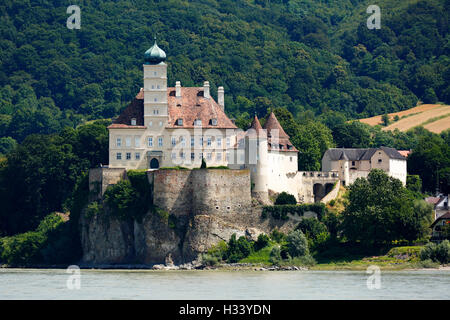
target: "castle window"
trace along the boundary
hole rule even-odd
[[[126,160],[130,160],[131,158],[131,154],[132,153],[128,152],[126,154]]]
[[[176,159],[176,153],[174,152],[172,153],[171,154],[171,158],[172,160]]]
[[[155,76],[157,76],[157,72],[155,70],[154,75]]]
[[[159,123],[159,126],[162,126],[163,124],[163,122],[161,120]]]
[[[140,153],[138,152],[136,153],[135,154],[135,160],[140,160]]]
[[[193,137],[191,137],[191,147],[194,147],[195,142],[195,138]]]
[[[198,154],[199,156],[200,161],[203,157],[203,153],[199,152],[201,153]]]
[[[120,153],[116,153],[116,160],[121,160],[122,158],[122,154]]]
[[[148,137],[148,145],[149,147],[153,147],[153,137]]]
[[[352,166],[355,166],[355,161],[352,161]]]
[[[154,98],[154,102],[157,102],[158,101],[156,97]]]
[[[181,104],[177,104],[177,107],[181,108]]]
[[[195,158],[195,153],[191,153],[191,160],[194,160]]]
[[[222,159],[222,153],[220,152],[219,151],[216,155],[216,159],[217,161],[221,161]]]
[[[158,146],[161,147],[163,146],[163,137],[158,137]]]
[[[160,85],[157,85],[157,89],[160,89]]]
[[[180,136],[180,142],[182,147],[186,147],[184,146],[186,145],[184,136]]]
[[[177,138],[173,137],[172,136],[171,141],[172,146],[176,146],[176,139]]]
[[[140,138],[141,137],[137,136],[135,138],[135,147],[139,148],[140,146]]]
[[[207,137],[207,146],[211,146],[212,142],[211,137]]]
[[[159,109],[154,109],[153,112],[154,115],[158,115],[159,113]]]
[[[226,161],[228,162],[230,157],[230,153],[228,152],[226,152]]]
[[[126,137],[126,145],[125,143],[126,147],[130,147],[131,145],[131,137]]]
[[[196,126],[201,126],[202,124],[202,123],[201,119],[195,119],[194,124]]]
[[[378,159],[378,163],[382,163],[382,159]]]
[[[219,208],[219,206],[216,206],[215,209],[218,210]]]
[[[153,84],[152,87],[153,90],[155,88]]]
[[[176,123],[178,126],[182,126],[183,124],[183,119],[179,118],[179,120],[178,118]]]
[[[152,125],[152,121],[150,121],[149,124],[150,128]]]
[[[291,155],[290,160],[291,163],[293,159]]]
[[[121,147],[121,138],[117,138],[116,141],[116,147]]]
[[[131,120],[131,124],[132,126],[136,126],[136,118],[132,118]]]
[[[229,206],[226,207],[228,211],[229,210],[232,208]]]
[[[221,137],[217,137],[216,139],[217,143],[217,146],[220,147],[222,146],[222,138]]]
[[[230,147],[231,141],[230,142],[230,137],[227,137],[226,140],[226,146],[229,147]]]
[[[211,119],[211,123],[213,126],[217,126],[217,119],[213,118],[215,119]]]
[[[200,136],[199,141],[200,146],[203,146],[203,137],[201,137]]]
[[[185,152],[180,152],[180,155],[181,159],[185,159]]]
[[[207,153],[207,160],[210,161],[212,160],[212,153]]]

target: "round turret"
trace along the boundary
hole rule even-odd
[[[154,45],[145,52],[145,64],[158,64],[166,60],[166,53],[161,49],[158,46],[155,39]]]

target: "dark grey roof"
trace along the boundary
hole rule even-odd
[[[370,160],[377,150],[383,150],[387,154],[389,158],[394,159],[405,159],[396,149],[392,148],[384,147],[378,148],[362,148],[358,149],[348,148],[332,148],[327,150],[326,152],[329,156],[331,160],[342,160],[342,159],[346,160],[355,161],[366,160]]]

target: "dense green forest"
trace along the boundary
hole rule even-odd
[[[299,170],[320,170],[322,154],[329,147],[376,147],[381,145],[414,151],[408,162],[409,173],[419,175],[422,183],[416,192],[450,191],[450,132],[435,135],[420,127],[406,132],[388,132],[349,120],[402,110],[415,106],[418,101],[450,103],[450,45],[449,24],[450,0],[432,0],[378,1],[382,13],[381,29],[369,30],[366,25],[368,0],[134,0],[101,1],[97,0],[71,1],[81,7],[81,30],[68,30],[66,24],[68,3],[48,0],[3,0],[0,4],[0,177],[0,236],[35,230],[48,214],[55,211],[78,213],[82,193],[86,191],[86,173],[89,167],[108,162],[106,125],[130,102],[142,85],[143,53],[153,44],[153,36],[157,36],[159,45],[168,55],[168,82],[172,87],[177,79],[185,86],[198,86],[209,79],[214,98],[218,86],[224,85],[226,112],[245,130],[255,112],[263,120],[269,110],[273,110],[299,151]]]

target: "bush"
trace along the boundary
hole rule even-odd
[[[288,258],[288,260],[284,263],[285,262],[281,263],[284,264],[291,266],[298,266],[300,267],[305,266],[309,266],[307,267],[313,266],[317,263],[315,259],[310,255],[306,255],[301,257]]]
[[[286,235],[278,230],[279,229],[274,229],[271,234],[270,237],[272,240],[278,243],[281,243],[286,237]]]
[[[321,203],[316,203],[312,204],[306,204],[296,205],[288,204],[284,205],[264,206],[261,214],[266,215],[270,213],[274,219],[289,220],[288,214],[294,215],[303,216],[305,212],[311,211],[317,214],[317,218],[320,220],[324,217],[326,212],[327,212],[325,204]]]
[[[266,234],[260,234],[257,239],[257,240],[254,244],[254,249],[257,251],[269,245],[270,239]]]
[[[60,263],[68,261],[71,257],[71,251],[72,239],[68,235],[68,231],[61,216],[56,214],[50,214],[43,219],[35,230],[9,237],[0,238],[0,261],[9,265],[17,266],[26,265],[37,263]],[[64,244],[64,248],[61,244]]]
[[[286,237],[287,243],[288,251],[291,257],[297,257],[304,256],[309,254],[308,242],[307,239],[301,230],[295,230],[288,234],[287,239]]]
[[[208,251],[208,255],[216,257],[220,260],[223,260],[226,253],[228,249],[228,246],[226,242],[222,240],[215,245],[211,247]]]
[[[213,256],[208,254],[204,254],[201,256],[201,260],[204,265],[209,266],[214,266],[218,264],[219,262],[219,261],[218,257]]]
[[[294,196],[285,192],[281,192],[276,199],[275,204],[276,205],[280,205],[293,204],[293,205],[297,204],[297,202]]]
[[[275,265],[277,265],[282,261],[281,254],[281,250],[279,246],[274,246],[271,251],[270,254],[270,262]]]
[[[230,239],[228,245],[228,247],[227,251],[225,255],[227,262],[232,263],[237,262],[240,260],[249,256],[253,249],[253,244],[247,240],[244,236],[241,236],[237,241],[236,238],[236,234],[233,234]]]
[[[420,253],[420,258],[422,261],[429,260],[429,259],[435,262],[438,262],[442,264],[445,264],[450,262],[450,241],[448,240],[444,240],[439,244],[433,243],[429,243],[423,247],[423,248]]]

